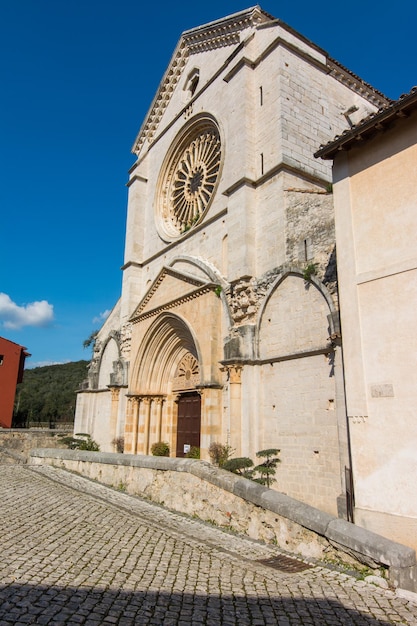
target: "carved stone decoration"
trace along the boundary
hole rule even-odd
[[[132,323],[126,323],[121,327],[120,334],[120,347],[121,353],[125,358],[129,358],[130,354],[131,345]]]
[[[194,389],[200,382],[199,363],[191,353],[187,353],[180,362],[177,368],[173,382],[173,391],[176,391],[190,389]]]
[[[254,320],[259,304],[259,299],[256,293],[254,281],[249,277],[247,278],[243,278],[233,283],[226,293],[232,316],[236,325],[249,322]]]
[[[126,383],[124,374],[125,370],[124,361],[121,359],[118,360],[113,362],[113,371],[110,375],[110,384],[116,386],[120,386]]]
[[[95,353],[88,367],[88,384],[87,388],[92,389],[96,389],[98,385],[99,363],[100,362],[99,358],[99,354]]]
[[[219,178],[222,152],[219,131],[214,121],[209,118],[202,118],[191,124],[174,144],[173,148],[167,159],[167,164],[163,167],[158,188],[159,199],[157,203],[157,223],[161,235],[165,239],[172,240],[184,234],[202,220],[212,200]]]
[[[231,384],[241,384],[241,378],[243,367],[243,365],[237,364],[229,365],[222,368],[222,371],[226,372],[228,382]]]
[[[368,418],[368,416],[366,415],[353,415],[355,416],[349,415],[349,419],[355,424],[363,424],[367,422]]]

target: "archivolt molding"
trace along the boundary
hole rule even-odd
[[[206,274],[209,279],[211,283],[218,283],[223,289],[227,288],[229,284],[225,278],[221,274],[215,265],[204,258],[185,255],[178,255],[169,263],[169,267],[172,268],[179,263],[187,263],[191,265],[196,267]]]
[[[270,281],[268,286],[265,290],[265,297],[259,311],[259,325],[261,324],[261,320],[265,309],[272,294],[285,279],[290,276],[294,276],[299,278],[305,282],[305,280],[299,268],[293,267],[289,267],[284,270],[286,271],[278,270],[274,278]],[[329,291],[324,284],[313,275],[309,279],[309,283],[317,289],[326,301],[329,308],[329,313],[336,311],[331,293]],[[271,278],[273,277],[273,273],[271,272]]]
[[[229,300],[227,296],[229,292],[230,286],[229,282],[225,279],[214,264],[203,258],[185,255],[177,255],[169,264],[170,267],[174,267],[177,263],[187,263],[201,270],[207,277],[210,281],[210,288],[215,291],[218,296],[221,300],[223,305],[223,310],[226,315],[226,318],[229,325],[233,325],[234,321],[231,312]]]
[[[300,268],[288,268],[284,271],[276,270],[275,278],[273,278],[273,272],[270,273],[270,281],[264,281],[263,287],[264,291],[264,296],[258,312],[256,327],[256,339],[257,351],[259,351],[259,339],[263,316],[269,301],[272,295],[289,276],[294,276],[305,282],[305,280],[299,269]],[[329,309],[329,314],[328,318],[331,334],[333,331],[332,325],[333,323],[333,315],[337,313],[331,294],[324,284],[312,275],[306,288],[313,288],[317,290],[326,302]]]
[[[116,330],[111,330],[108,334],[104,340],[97,339],[94,344],[94,354],[99,354],[101,359],[101,357],[107,345],[112,339],[116,342],[120,354],[120,331]]]
[[[148,330],[143,339],[137,354],[132,372],[130,393],[136,394],[165,393],[169,382],[175,378],[179,363],[189,354],[195,359],[197,363],[201,363],[201,357],[197,342],[194,334],[185,321],[177,315],[170,313],[159,316]]]

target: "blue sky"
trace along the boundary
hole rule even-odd
[[[2,258],[0,269],[0,335],[25,346],[32,355],[27,367],[90,358],[90,351],[83,348],[83,343],[118,299],[121,288],[127,192],[127,171],[134,161],[130,149],[182,31],[247,8],[255,3],[230,1],[150,3],[139,0],[0,0],[0,42],[1,94],[0,127],[0,202]],[[398,10],[393,4],[390,13],[375,2],[352,3],[266,0],[261,8],[287,23],[330,53],[332,57],[394,100],[417,84],[415,41],[417,5],[413,0],[404,0]]]

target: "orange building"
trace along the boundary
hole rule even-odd
[[[30,355],[26,350],[26,348],[4,338],[0,337],[0,427],[5,428],[10,428],[12,424],[14,402],[17,384],[22,382],[24,369],[25,359]]]

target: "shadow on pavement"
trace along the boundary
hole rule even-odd
[[[246,626],[325,625],[384,626],[394,623],[379,620],[353,609],[343,606],[340,602],[330,599],[304,599],[293,597],[271,597],[267,595],[254,597],[193,594],[147,592],[112,589],[34,586],[14,584],[0,586],[0,626],[22,626],[28,624],[77,626],[75,625],[97,626],[114,624],[118,626],[141,625],[163,626],[232,625]]]

